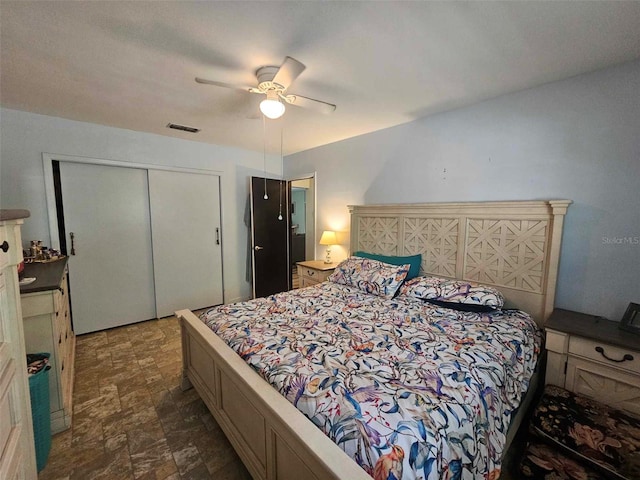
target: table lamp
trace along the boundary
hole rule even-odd
[[[332,264],[330,256],[331,249],[331,245],[338,244],[335,231],[323,231],[319,244],[327,246],[326,253],[326,257],[324,261],[325,264]]]

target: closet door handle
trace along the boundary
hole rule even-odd
[[[255,251],[259,251],[264,249],[264,247],[256,245],[254,248]]]
[[[6,240],[0,245],[0,249],[5,253],[9,250],[9,244]]]
[[[75,234],[72,232],[70,232],[71,247],[70,254],[72,255],[76,255],[75,248]]]
[[[219,229],[220,231],[219,227],[216,227],[216,244],[219,245],[220,245],[220,240]]]

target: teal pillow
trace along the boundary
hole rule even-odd
[[[389,256],[358,251],[352,254],[354,256],[380,261],[392,265],[399,265],[410,264],[410,269],[405,280],[409,280],[418,276],[419,274],[422,258],[421,254],[406,256]]]

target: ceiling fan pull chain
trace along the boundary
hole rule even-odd
[[[279,213],[278,220],[283,220],[282,211],[282,188],[284,172],[283,159],[283,122],[281,119],[281,137],[280,146],[281,168],[281,175],[279,193]]]
[[[263,163],[264,185],[264,195],[263,197],[266,201],[268,198],[267,190],[266,167],[266,133],[265,118],[263,114],[262,116],[263,132]]]
[[[279,211],[278,220],[283,220],[282,211],[282,180],[280,180],[280,189],[279,187],[280,193],[280,202]]]

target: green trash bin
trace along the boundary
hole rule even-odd
[[[50,366],[48,365],[49,353],[41,353],[37,354],[27,354],[27,363],[28,365],[37,360],[46,359],[46,366],[40,369],[37,373],[29,375],[29,383],[31,403],[32,420],[33,424],[36,455],[37,471],[40,472],[46,465],[51,446],[51,429],[50,410],[49,387],[49,372]]]

